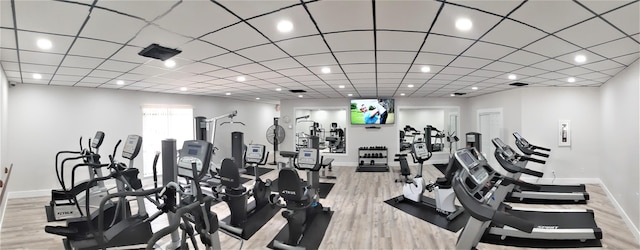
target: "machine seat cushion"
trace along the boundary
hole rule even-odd
[[[302,182],[296,170],[289,168],[284,168],[279,171],[278,182],[278,189],[281,197],[288,203],[295,203],[309,199],[308,195],[306,191],[306,183]]]
[[[239,169],[236,164],[233,160],[229,158],[225,158],[222,162],[220,169],[219,176],[220,174],[221,185],[231,189],[237,189],[243,186],[240,182],[240,174]]]
[[[401,157],[399,160],[400,166],[401,175],[406,176],[411,174],[409,166],[405,157]]]

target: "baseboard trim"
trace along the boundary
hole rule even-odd
[[[52,190],[48,190],[44,189],[46,190],[37,190],[23,191],[19,191],[9,192],[8,199],[23,198],[24,198],[45,197],[50,195]]]
[[[610,191],[601,179],[598,179],[600,185],[603,189],[615,208],[620,213],[623,220],[632,233],[635,237],[639,245],[640,243],[640,229],[635,227],[635,226],[630,218],[627,213],[623,210],[621,206],[615,198],[615,197]]]

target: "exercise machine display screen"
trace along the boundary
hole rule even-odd
[[[415,143],[413,144],[414,152],[417,157],[417,158],[424,159],[428,158],[429,156],[429,152],[426,143],[422,142],[423,143]]]
[[[518,140],[522,140],[522,136],[519,135],[521,134],[517,132],[513,132],[513,137],[515,137],[517,141]]]
[[[100,131],[97,131],[94,137],[92,142],[91,143],[91,147],[94,148],[99,148],[102,143],[105,135],[104,132]]]
[[[142,137],[137,135],[129,135],[127,138],[123,147],[122,156],[127,159],[131,159],[135,158],[138,154],[142,145]]]
[[[487,179],[489,175],[487,171],[482,167],[475,167],[479,165],[479,161],[473,156],[473,154],[466,149],[456,152],[456,157],[464,166],[470,174],[475,183],[483,183]]]
[[[319,163],[319,153],[318,149],[306,148],[301,148],[298,154],[298,165],[300,169],[312,169],[316,167]]]
[[[251,144],[246,147],[249,149],[247,149],[245,157],[245,161],[248,163],[259,163],[263,161],[265,156],[265,147],[264,145],[256,144]]]
[[[209,161],[211,149],[211,144],[205,141],[189,140],[191,141],[185,141],[179,155],[178,164],[178,176],[190,178],[194,178],[193,177],[192,163],[196,162],[196,169],[198,174],[203,171],[207,171],[208,167]]]

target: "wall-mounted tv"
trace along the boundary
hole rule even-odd
[[[352,99],[350,108],[351,112],[351,125],[362,125],[385,124],[394,124],[395,120],[395,114],[394,99]]]

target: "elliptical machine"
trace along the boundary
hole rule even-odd
[[[262,181],[258,174],[258,166],[265,165],[268,157],[268,153],[264,145],[256,144],[249,144],[244,157],[247,163],[254,166],[254,171],[255,181],[253,189],[249,190],[243,186],[240,180],[240,170],[236,165],[235,161],[228,158],[223,160],[221,166],[219,174],[221,181],[221,187],[213,189],[213,196],[226,202],[229,208],[231,215],[220,222],[220,227],[247,240],[254,232],[248,232],[246,227],[250,220],[255,221],[260,225],[264,224],[277,213],[277,209],[269,205],[269,196],[271,193],[271,180]],[[254,199],[252,203],[248,200],[252,195]]]
[[[432,155],[425,142],[417,142],[412,145],[413,149],[411,153],[414,163],[419,163],[418,174],[413,178],[411,182],[406,182],[403,186],[403,195],[396,197],[395,202],[401,202],[407,199],[420,204],[425,205],[434,209],[438,212],[446,216],[447,220],[451,221],[463,212],[463,208],[455,206],[455,194],[451,186],[451,181],[456,171],[454,168],[453,161],[450,160],[444,178],[438,178],[435,183],[429,183],[428,186],[422,176],[423,166],[424,162],[430,159]],[[432,193],[435,189],[435,200],[427,197],[423,196],[425,189]],[[399,161],[401,165],[407,165],[406,156],[399,155]]]

